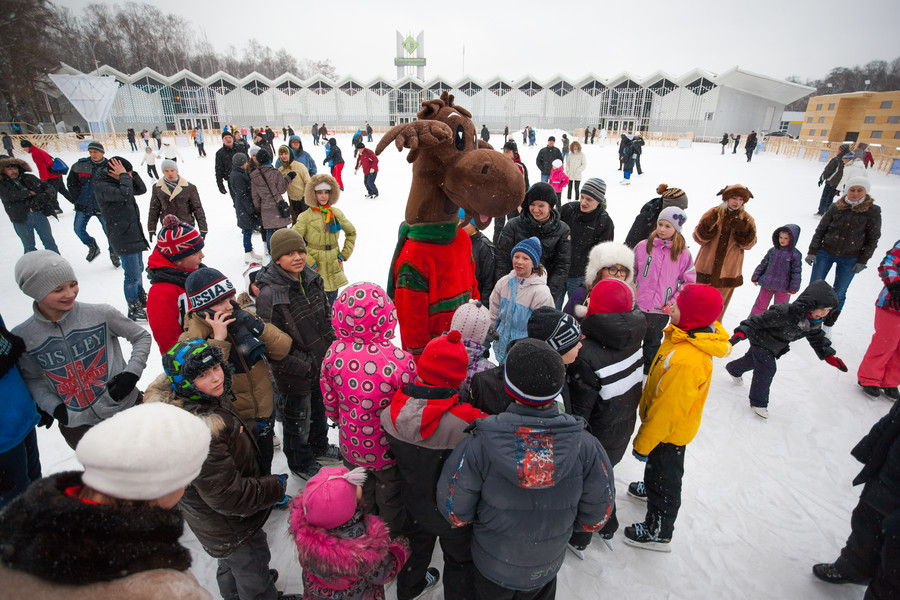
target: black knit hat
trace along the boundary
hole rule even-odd
[[[539,182],[533,184],[528,190],[525,195],[524,202],[524,206],[527,207],[534,201],[544,201],[550,204],[551,208],[556,207],[558,201],[556,193],[551,185],[545,182]]]
[[[232,283],[218,270],[211,268],[202,268],[190,273],[185,282],[185,290],[188,297],[188,310],[193,311],[202,310],[223,300],[236,295],[236,291]]]
[[[581,329],[574,317],[552,307],[540,307],[532,312],[527,324],[528,337],[545,341],[562,356],[577,346],[581,339]]]
[[[510,350],[506,360],[504,374],[506,393],[522,404],[533,406],[542,406],[551,403],[560,393],[565,382],[565,369],[561,355],[545,341],[528,338],[519,340]]]
[[[503,149],[510,150],[517,153],[518,152],[517,145],[515,141],[510,139],[505,142],[503,146]]]
[[[261,149],[256,152],[255,158],[257,163],[264,165],[272,162],[273,158],[269,152],[265,149]]]

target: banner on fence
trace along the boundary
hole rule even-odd
[[[677,147],[680,148],[691,148],[692,143],[692,139],[690,138],[679,138],[677,143]]]
[[[891,169],[890,167],[889,174],[891,174],[900,175],[900,159],[896,158],[892,160]]]
[[[827,162],[828,160],[829,154],[829,150],[825,149],[821,151],[819,159],[820,162]]]

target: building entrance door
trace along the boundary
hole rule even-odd
[[[855,142],[857,141],[859,136],[859,132],[847,132],[844,137],[844,141]]]

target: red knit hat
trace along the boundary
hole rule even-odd
[[[431,340],[425,347],[417,365],[419,378],[427,384],[442,387],[458,388],[466,377],[469,359],[465,347],[461,341],[461,335],[459,331],[453,330],[447,334]]]
[[[160,252],[172,261],[178,260],[199,252],[204,246],[204,240],[200,233],[190,225],[179,221],[176,216],[169,214],[162,219],[162,228],[157,236],[156,245]]]
[[[703,284],[686,284],[677,296],[676,303],[680,312],[680,319],[677,326],[686,332],[711,325],[717,320],[722,311],[723,305],[723,300],[719,291],[711,286]]]
[[[599,313],[620,313],[633,311],[635,303],[635,289],[627,283],[616,278],[608,278],[597,283],[592,290],[589,301],[587,313],[588,316]]]

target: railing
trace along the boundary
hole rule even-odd
[[[765,145],[762,151],[792,158],[816,161],[821,161],[822,152],[827,150],[829,158],[836,155],[842,142],[831,142],[807,140],[803,141],[785,137],[776,137],[765,138]],[[876,147],[869,146],[869,150],[872,154],[875,164],[868,168],[885,173],[889,172],[895,160],[900,159],[900,152],[896,148]]]

